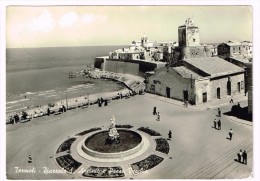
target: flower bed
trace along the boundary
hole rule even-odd
[[[157,138],[159,139],[155,139],[156,143],[156,149],[154,150],[167,154],[169,153],[169,144],[166,139],[162,138]]]
[[[133,127],[132,125],[115,125],[116,128],[125,128],[129,129]]]
[[[160,133],[147,127],[141,127],[137,129],[141,131],[142,131],[150,135],[151,136],[161,136]]]
[[[125,175],[123,170],[122,167],[96,167],[92,166],[88,168],[83,174],[84,177],[88,177],[103,178],[115,178],[124,177]]]
[[[147,170],[148,170],[154,167],[163,161],[164,158],[160,157],[156,155],[153,154],[151,155],[145,159],[135,163],[131,164],[131,167],[134,173],[134,174],[138,174],[146,171]]]
[[[70,138],[68,139],[61,144],[57,150],[56,154],[57,153],[60,153],[61,152],[70,150],[70,148],[72,144],[76,139],[77,138]]]
[[[88,130],[83,131],[75,135],[76,136],[82,136],[94,131],[101,130],[101,128],[99,127],[95,128],[92,128]]]
[[[74,172],[83,164],[81,163],[80,163],[73,159],[71,155],[65,155],[63,156],[57,157],[56,160],[60,167],[64,168],[67,172],[73,173]]]

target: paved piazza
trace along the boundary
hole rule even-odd
[[[149,94],[137,95],[128,99],[115,100],[109,103],[108,106],[99,108],[96,104],[84,109],[80,108],[68,111],[60,115],[54,115],[38,118],[26,123],[22,123],[15,125],[7,125],[7,142],[6,155],[7,175],[8,179],[66,179],[89,178],[82,176],[82,170],[86,169],[91,166],[96,167],[116,167],[120,166],[124,171],[124,178],[143,179],[141,178],[154,179],[183,179],[185,178],[194,179],[246,178],[251,176],[252,171],[253,139],[253,129],[252,125],[241,122],[237,122],[224,115],[222,117],[222,130],[217,130],[212,128],[214,118],[216,118],[217,108],[201,109],[193,106],[187,108],[180,104],[175,104],[176,101]],[[140,151],[136,152],[134,156],[128,158],[124,158],[110,162],[105,159],[89,159],[88,156],[84,157],[77,149],[80,142],[84,141],[87,134],[83,136],[76,135],[85,130],[98,127],[102,129],[109,125],[109,120],[113,114],[115,116],[117,125],[132,125],[131,130],[136,131],[142,135],[145,141]],[[138,173],[133,173],[130,168],[132,164],[147,158],[150,155],[156,155],[164,159],[152,168],[144,172]],[[69,155],[82,164],[72,173],[62,170],[57,162],[56,158],[63,155]],[[155,138],[162,138],[167,139],[169,130],[171,129],[173,138],[167,141],[169,144],[169,153],[165,154],[155,150],[156,145]],[[248,163],[247,165],[236,162],[237,154],[240,149],[246,149],[248,153]],[[63,151],[56,153],[62,143],[71,138],[75,138],[69,150]],[[141,127],[147,127],[160,133],[161,136],[152,136],[137,129]],[[156,121],[156,116],[152,114],[154,105],[161,114],[160,121]],[[228,131],[231,127],[234,131],[234,140],[228,140]],[[221,107],[223,113],[231,109],[231,104],[226,104]],[[28,155],[32,156],[32,163],[28,163]],[[242,107],[246,105],[246,102],[241,102]]]

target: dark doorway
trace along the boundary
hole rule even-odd
[[[227,95],[231,95],[231,82],[230,79],[227,83]]]
[[[170,98],[170,93],[171,89],[168,87],[166,87],[166,97],[169,98]]]
[[[155,93],[155,85],[153,84],[152,83],[150,89],[152,93]]]
[[[238,82],[237,85],[237,89],[238,93],[240,93],[241,87],[240,86],[240,82]]]
[[[207,93],[205,93],[207,92],[203,93],[203,103],[207,102]]]
[[[189,91],[185,90],[183,92],[184,97],[184,101],[188,101],[188,92]]]
[[[217,99],[220,99],[221,95],[220,97],[221,94],[220,93],[220,87],[218,87],[217,90]]]

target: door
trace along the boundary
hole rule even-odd
[[[240,93],[241,88],[240,83],[239,81],[237,84],[237,92]]]
[[[188,92],[189,91],[185,90],[183,92],[184,97],[184,101],[188,101]]]
[[[220,99],[220,87],[218,87],[217,90],[217,99]]]
[[[170,93],[171,89],[168,87],[166,87],[166,97],[169,98],[170,98]]]
[[[205,93],[207,92],[203,93],[203,103],[207,102],[207,93]]]

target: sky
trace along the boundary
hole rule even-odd
[[[248,40],[252,41],[252,31],[253,27],[252,6],[9,6],[6,10],[6,48],[40,47],[84,46],[113,45],[128,45],[134,40],[139,40],[145,33],[149,40],[159,42],[178,41],[178,26],[182,26],[187,18],[193,18],[195,25],[200,28],[200,38],[202,43],[220,43],[229,40],[236,40],[241,41]]]

